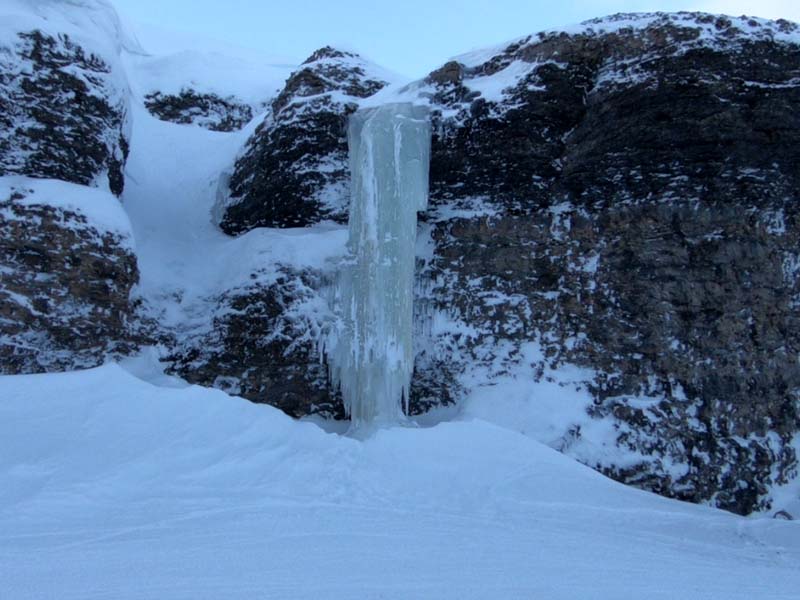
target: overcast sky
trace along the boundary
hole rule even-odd
[[[800,21],[800,0],[577,0],[397,0],[390,2],[370,0],[111,0],[132,26],[142,25],[142,42],[147,46],[148,38],[152,39],[153,26],[195,36],[209,37],[241,47],[254,49],[295,62],[301,61],[317,48],[326,44],[353,49],[383,66],[408,76],[419,77],[440,65],[449,57],[477,48],[493,45],[541,30],[618,12],[700,10],[738,15],[743,14]]]

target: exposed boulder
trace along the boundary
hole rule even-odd
[[[318,349],[323,329],[333,319],[327,303],[319,291],[324,285],[322,271],[302,271],[278,265],[275,270],[253,273],[250,282],[233,288],[209,302],[215,307],[208,327],[192,333],[177,335],[177,345],[168,359],[171,363],[170,371],[194,383],[216,387],[256,402],[269,403],[296,417],[315,413],[340,418],[344,415],[341,399],[329,390],[326,367]]]
[[[576,426],[565,432],[557,447],[620,480],[671,496],[746,513],[770,506],[769,489],[796,474],[797,458],[791,442],[800,430],[799,310],[800,305],[798,192],[800,181],[800,34],[796,25],[783,21],[718,17],[698,13],[654,14],[599,18],[569,32],[546,32],[452,61],[415,86],[418,94],[430,102],[434,119],[431,170],[431,208],[422,218],[418,298],[418,353],[414,384],[417,410],[461,397],[477,368],[490,379],[530,360],[536,377],[576,365],[594,401],[586,408],[594,419],[607,423],[619,452],[586,454],[576,448],[607,443]],[[343,219],[347,171],[343,124],[349,108],[320,102],[330,84],[313,70],[299,72],[275,102],[273,121],[266,121],[237,165],[232,198],[222,223],[228,234],[259,226],[307,225],[325,217]],[[331,180],[341,191],[336,209],[317,199]],[[281,126],[276,116],[287,110],[291,125]],[[532,344],[541,349],[536,358],[522,349]]]
[[[249,140],[243,153],[237,161],[229,182],[230,190],[217,209],[221,217],[220,227],[228,234],[235,235],[257,227],[302,227],[324,220],[346,221],[346,211],[349,198],[348,186],[346,124],[347,115],[356,109],[358,100],[370,96],[386,85],[388,79],[382,71],[354,54],[326,47],[317,51],[288,79],[284,88],[272,103],[270,112]]]
[[[231,96],[224,98],[212,93],[199,93],[189,88],[184,88],[177,94],[164,94],[158,91],[147,94],[144,99],[146,107],[150,113],[162,120],[182,124],[193,124],[214,131],[228,132],[240,130],[253,119],[253,108]]]
[[[132,290],[138,280],[138,271],[127,217],[116,199],[106,192],[53,180],[39,180],[22,177],[2,177],[0,181],[0,349],[0,372],[8,374],[48,372],[98,366],[111,357],[128,353],[135,347],[139,336],[135,322],[136,302],[131,299]]]
[[[127,82],[117,63],[118,32],[112,30],[115,21],[105,29],[101,27],[104,18],[114,20],[116,15],[107,15],[108,7],[101,3],[88,2],[84,13],[89,28],[79,29],[67,19],[59,20],[60,12],[64,7],[55,2],[42,2],[30,7],[31,14],[23,18],[15,14],[2,25],[0,41],[0,175],[18,174],[44,178],[53,178],[85,185],[100,185],[120,196],[124,185],[123,167],[127,156],[130,131]]]
[[[615,423],[617,444],[642,458],[633,465],[617,466],[598,456],[592,465],[625,482],[691,501],[709,501],[740,514],[768,506],[768,486],[785,481],[798,467],[791,441],[800,428],[800,385],[798,311],[798,193],[800,181],[800,35],[795,24],[747,19],[727,19],[698,14],[618,16],[586,23],[580,32],[532,35],[490,55],[465,57],[459,71],[452,65],[428,78],[439,106],[431,167],[433,257],[428,266],[433,301],[453,312],[476,333],[461,342],[464,369],[498,360],[497,341],[535,341],[543,348],[543,369],[575,363],[592,371],[593,415]]]

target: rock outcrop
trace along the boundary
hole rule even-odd
[[[215,307],[208,326],[187,335],[179,335],[168,360],[171,364],[170,371],[193,383],[216,387],[259,403],[268,403],[295,417],[313,414],[340,418],[344,415],[341,399],[329,391],[327,371],[318,347],[324,327],[334,318],[320,290],[324,285],[322,271],[302,271],[278,265],[276,269],[253,273],[249,282],[231,289],[209,303]]]
[[[798,363],[798,190],[800,186],[800,36],[796,25],[694,14],[637,16],[625,15],[587,23],[579,32],[542,34],[519,41],[493,55],[449,65],[429,77],[439,107],[431,168],[432,202],[442,215],[473,211],[475,216],[436,219],[431,232],[436,245],[430,275],[437,283],[432,296],[478,332],[467,341],[470,366],[501,340],[537,340],[549,368],[573,363],[592,370],[593,416],[614,421],[618,445],[642,456],[636,465],[621,467],[598,460],[592,465],[621,480],[688,501],[707,501],[741,514],[764,507],[768,485],[785,481],[798,465],[791,442],[799,427],[800,367]]]
[[[139,337],[133,322],[138,303],[130,296],[139,276],[129,221],[117,197],[122,193],[130,132],[128,83],[118,57],[123,46],[132,42],[125,37],[116,14],[106,1],[92,0],[70,3],[46,0],[3,6],[0,27],[0,371],[5,374],[42,372],[91,367],[133,350]]]
[[[615,433],[614,444],[636,458],[621,464],[601,455],[581,459],[617,479],[678,498],[710,503],[743,514],[769,505],[768,488],[794,475],[798,463],[791,442],[800,429],[798,350],[798,190],[800,186],[800,36],[796,24],[682,13],[618,16],[586,23],[575,31],[543,33],[448,63],[414,88],[433,108],[434,130],[431,170],[431,210],[423,216],[419,295],[421,331],[415,386],[426,403],[459,397],[471,369],[497,376],[530,357],[519,348],[533,342],[541,351],[534,373],[578,365],[595,402],[587,409],[595,419],[607,421]],[[269,196],[258,177],[277,171],[257,168],[288,157],[271,144],[266,122],[238,165],[233,197],[250,199],[224,215],[223,228],[233,234],[258,226],[306,225],[328,215],[314,199],[320,183],[304,188],[271,175]],[[305,102],[300,140],[332,139],[327,122],[343,119],[351,108],[321,109]],[[299,143],[295,165],[324,165],[346,189],[345,153]],[[559,448],[568,453],[592,433],[575,428],[565,433]],[[453,327],[424,327],[429,315],[446,315]]]
[[[144,99],[145,106],[151,114],[162,120],[182,124],[193,124],[213,131],[228,132],[240,130],[253,119],[253,108],[231,96],[224,98],[212,93],[199,93],[189,88],[184,88],[177,94],[165,94],[157,91],[147,94]]]
[[[139,274],[126,215],[114,197],[102,191],[52,180],[41,181],[23,177],[0,177],[0,374],[50,372],[98,366],[112,357],[130,353],[137,343],[136,302],[130,299]]]
[[[34,20],[31,30],[14,31],[0,41],[0,176],[14,174],[56,179],[86,185],[103,185],[119,196],[124,188],[123,168],[128,152],[130,130],[127,85],[124,77],[113,69],[113,59],[91,46],[86,46],[66,33],[41,31]]]
[[[228,234],[235,235],[256,227],[302,227],[327,219],[346,222],[346,210],[349,199],[348,186],[346,124],[347,115],[356,109],[358,101],[373,94],[386,85],[386,78],[380,70],[354,54],[326,47],[317,51],[288,79],[284,88],[271,104],[271,111],[249,140],[243,153],[237,161],[229,182],[230,190],[217,209],[221,216],[220,227]]]

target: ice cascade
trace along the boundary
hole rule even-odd
[[[397,103],[358,110],[349,118],[348,137],[351,178],[351,199],[349,219],[348,258],[340,271],[335,290],[335,296],[341,319],[328,355],[333,385],[341,388],[346,411],[351,416],[352,427],[402,422],[408,410],[408,399],[413,366],[412,325],[417,211],[424,210],[427,206],[431,131],[427,108],[409,103]]]

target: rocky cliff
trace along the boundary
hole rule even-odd
[[[386,85],[386,73],[353,54],[326,47],[314,52],[287,81],[285,86],[271,104],[271,110],[250,139],[244,152],[237,161],[229,183],[230,193],[220,201],[221,227],[226,233],[235,234],[257,227],[303,227],[324,219],[346,220],[348,192],[346,117],[357,108],[359,99],[370,96]]]
[[[278,94],[233,85],[230,93],[202,79],[208,57],[176,54],[165,63],[136,49],[119,58],[126,39],[106,1],[24,3],[24,9],[3,22],[0,62],[0,234],[0,357],[3,373],[88,367],[146,344],[162,343],[169,370],[189,380],[280,407],[290,415],[342,416],[341,402],[328,383],[320,341],[333,322],[327,291],[343,253],[349,182],[345,131],[348,115],[369,101],[415,101],[429,105],[433,121],[430,209],[420,216],[417,256],[416,353],[411,409],[415,415],[439,404],[456,404],[506,380],[531,391],[525,405],[536,405],[541,385],[562,386],[570,420],[551,425],[547,443],[616,479],[670,496],[745,513],[770,507],[772,490],[797,474],[800,421],[799,315],[800,32],[794,23],[689,13],[618,15],[561,31],[545,32],[455,59],[418,81],[403,87],[389,74],[352,53],[323,47],[291,74]],[[151,268],[146,311],[138,306],[139,269],[128,219],[111,193],[123,192],[131,100],[142,103],[143,135],[164,148],[140,148],[136,172],[143,180],[162,163],[181,167],[158,175],[175,180],[125,193],[146,244],[159,228],[158,202],[171,202],[163,216],[184,227],[178,208],[194,211],[190,231],[150,246],[138,262]],[[168,157],[183,148],[209,172],[187,173],[193,164]],[[222,146],[241,149],[232,160],[206,156]],[[204,266],[168,252],[200,253]],[[138,334],[157,320],[161,330],[150,337]],[[262,121],[238,131],[264,106]],[[195,285],[194,275],[213,278],[210,285]],[[211,228],[211,212],[225,234]],[[127,74],[136,74],[131,94]]]
[[[2,177],[0,181],[0,351],[0,374],[51,372],[96,366],[111,358],[131,353],[137,346],[136,303],[130,296],[139,275],[128,219],[115,197],[102,191],[53,180],[41,180],[23,177]]]
[[[516,342],[535,338],[550,369],[571,363],[592,369],[593,416],[614,420],[618,445],[643,455],[639,463],[622,468],[599,460],[593,465],[618,479],[683,499],[713,502],[738,513],[759,507],[769,484],[785,480],[798,465],[791,443],[800,426],[798,348],[797,200],[800,187],[800,52],[796,25],[690,14],[644,16],[624,15],[588,23],[577,32],[542,34],[521,40],[491,55],[468,57],[429,76],[440,113],[432,160],[432,201],[442,211],[480,208],[480,217],[437,219],[431,232],[436,245],[429,273],[437,283],[432,295],[440,306],[458,307],[458,316],[480,333],[469,340],[471,359],[478,359],[499,337]]]
[[[768,505],[767,488],[793,475],[798,462],[791,443],[799,428],[797,199],[800,129],[800,36],[794,23],[685,14],[621,15],[589,22],[572,31],[543,33],[454,61],[397,94],[427,101],[433,110],[435,130],[431,168],[431,211],[422,217],[419,291],[420,321],[444,314],[454,327],[421,327],[416,383],[421,398],[458,398],[468,372],[481,367],[493,378],[524,360],[520,347],[534,342],[541,351],[535,373],[576,364],[590,374],[581,381],[592,392],[591,416],[613,425],[615,445],[639,457],[623,466],[601,456],[584,461],[620,480],[683,499],[707,501],[742,514]],[[240,160],[233,196],[253,198],[246,212],[226,210],[222,228],[233,234],[258,225],[302,225],[329,217],[312,194],[271,178],[274,201],[257,200],[255,181],[269,171]],[[327,172],[345,173],[344,153],[330,154],[324,144],[319,154],[304,146],[303,161],[326,160]],[[266,123],[248,145],[261,150],[262,164],[277,158]],[[559,444],[563,451],[592,442],[591,433],[572,429]],[[302,122],[304,139],[328,135],[329,129],[308,118]],[[272,218],[278,198],[282,217]]]
[[[325,273],[319,269],[300,270],[289,266],[277,265],[273,268],[253,271],[248,280],[210,299],[209,326],[189,335],[178,334],[170,344],[169,371],[193,383],[221,389],[257,402],[268,402],[294,417],[318,414],[328,417],[343,418],[344,412],[340,397],[329,388],[327,368],[320,353],[319,344],[326,328],[334,317],[321,289],[325,286]]]
[[[239,101],[234,97],[222,98],[215,94],[207,93],[199,93],[190,88],[185,88],[176,94],[167,94],[157,91],[145,95],[145,105],[152,114],[162,120],[180,124],[192,124],[215,131],[229,132],[241,129],[253,118],[253,111],[251,107]]]
[[[9,14],[0,30],[0,175],[18,174],[57,179],[79,184],[107,186],[115,195],[121,194],[124,186],[123,167],[127,156],[130,132],[128,87],[124,74],[120,69],[116,36],[107,30],[118,25],[115,14],[102,3],[89,3],[79,14],[78,24],[59,19],[66,7],[54,2],[42,2],[24,15]]]

